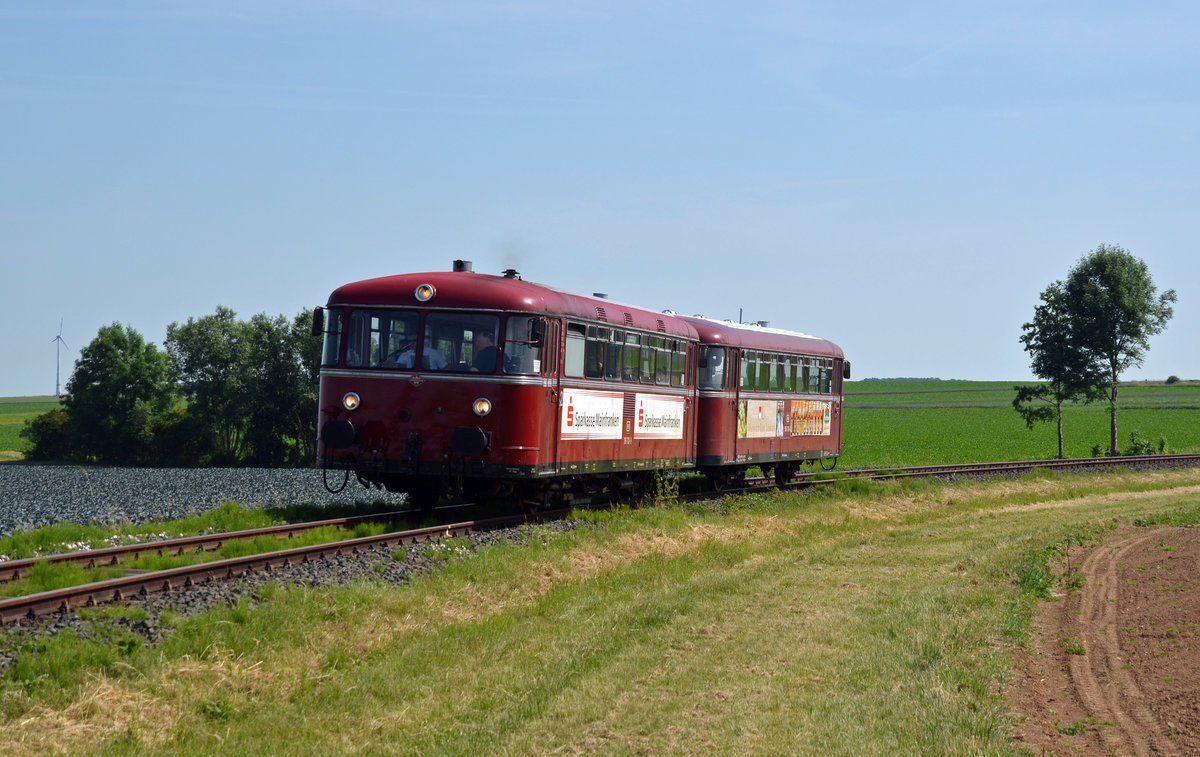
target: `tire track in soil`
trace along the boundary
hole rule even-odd
[[[1135,755],[1200,754],[1200,624],[1200,530],[1165,527],[1125,529],[1106,535],[1107,544],[1085,552],[1079,568],[1084,586],[1040,606],[1029,651],[1018,654],[1016,671],[1005,692],[1018,718],[1013,730],[1036,754]]]
[[[1165,737],[1123,656],[1118,636],[1119,570],[1123,558],[1138,547],[1159,537],[1160,528],[1149,532],[1135,533],[1112,544],[1094,548],[1079,568],[1085,582],[1083,590],[1076,593],[1079,634],[1085,653],[1068,655],[1068,674],[1085,709],[1095,722],[1115,724],[1115,728],[1106,728],[1099,731],[1106,745],[1117,754],[1145,755],[1175,753],[1177,749]]]

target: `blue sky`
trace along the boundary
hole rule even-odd
[[[1200,182],[1200,6],[1189,2],[836,3],[832,2],[316,2],[0,2],[0,279],[10,315],[0,337],[0,397],[54,393],[56,335],[62,322],[64,385],[78,353],[106,323],[124,323],[161,347],[169,324],[230,307],[246,319],[257,313],[292,315],[324,302],[336,285],[400,271],[447,270],[453,258],[471,259],[479,272],[515,267],[529,280],[660,310],[756,320],[829,338],[843,346],[858,378],[908,376],[1017,381],[1031,378],[1019,336],[1043,289],[1101,243],[1119,244],[1147,262],[1158,286],[1179,293],[1174,319],[1130,378],[1200,378],[1200,285],[1196,250]]]

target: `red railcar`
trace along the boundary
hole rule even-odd
[[[405,492],[420,504],[431,505],[441,494],[518,495],[528,504],[574,501],[606,488],[616,496],[645,484],[656,470],[693,468],[696,460],[696,370],[699,347],[695,327],[681,318],[554,290],[521,280],[514,270],[498,276],[473,273],[468,262],[456,261],[453,272],[396,275],[347,284],[334,291],[315,319],[314,329],[324,332],[319,408],[318,467],[352,473],[364,484]]]
[[[850,367],[840,347],[829,341],[812,336],[753,325],[693,317],[681,319],[695,327],[701,343],[698,374],[699,402],[697,464],[717,490],[741,482],[750,466],[773,472],[779,484],[788,481],[803,462],[835,463],[842,449],[842,380],[850,376]]]

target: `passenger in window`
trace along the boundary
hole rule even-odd
[[[474,345],[475,349],[471,371],[489,373],[494,372],[497,356],[497,352],[491,332],[481,331],[475,335]]]
[[[416,357],[416,351],[415,340],[409,340],[402,344],[400,349],[390,355],[382,364],[385,367],[407,369],[411,369],[415,365]]]

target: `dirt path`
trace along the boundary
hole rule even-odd
[[[1016,729],[1036,754],[1131,755],[1200,754],[1200,529],[1165,528],[1125,529],[1105,536],[1105,544],[1074,557],[1084,584],[1056,601],[1044,604],[1035,628],[1035,640],[1008,695],[1015,711],[1026,719]]]

